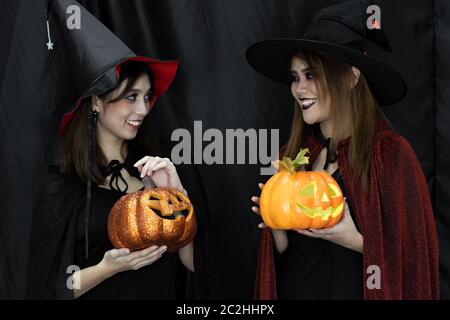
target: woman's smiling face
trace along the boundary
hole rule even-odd
[[[302,111],[303,118],[306,123],[310,125],[328,120],[330,116],[330,100],[328,96],[320,97],[315,77],[315,71],[306,64],[306,62],[294,56],[291,63],[291,74],[292,78],[291,89],[292,94]]]
[[[151,90],[151,83],[147,74],[144,73],[137,78],[133,86],[125,95],[122,99],[114,102],[109,101],[117,97],[124,89],[128,80],[123,81],[116,89],[111,92],[105,100],[95,99],[94,105],[94,109],[100,112],[97,125],[98,132],[102,137],[111,136],[125,140],[130,140],[135,138],[138,130],[144,119],[150,110]]]

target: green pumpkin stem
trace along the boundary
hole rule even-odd
[[[293,160],[289,157],[283,157],[283,160],[279,162],[279,168],[282,169],[289,171],[293,173],[299,170],[299,169],[304,170],[305,170],[305,165],[309,164],[309,157],[306,156],[307,153],[309,153],[309,149],[305,148],[306,149],[300,149],[300,151],[297,155],[295,159]]]

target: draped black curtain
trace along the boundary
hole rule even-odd
[[[171,133],[178,128],[188,129],[194,140],[205,146],[209,143],[194,135],[194,121],[201,121],[203,132],[210,128],[217,128],[225,135],[226,129],[280,129],[280,143],[285,142],[289,133],[293,107],[289,89],[264,78],[251,69],[244,57],[245,50],[251,43],[266,38],[284,36],[301,36],[313,15],[319,8],[339,2],[335,0],[308,1],[304,0],[176,0],[90,1],[80,2],[136,53],[162,59],[181,59],[181,67],[174,84],[152,112],[162,145],[170,152],[176,141],[171,141]],[[37,181],[45,174],[46,164],[53,161],[58,142],[55,136],[61,110],[52,103],[52,92],[59,89],[52,85],[46,70],[51,58],[47,51],[46,1],[7,0],[3,6],[3,16],[0,20],[0,148],[1,183],[0,188],[0,299],[24,298],[27,247],[31,218],[31,205]],[[450,37],[450,3],[445,0],[409,0],[393,1],[374,1],[381,7],[381,23],[395,51],[390,55],[371,47],[371,53],[392,66],[405,77],[409,92],[403,101],[384,110],[394,127],[411,142],[421,163],[430,188],[439,232],[441,255],[441,289],[443,298],[450,298],[450,211],[450,164],[449,160],[450,134],[448,127],[450,120]],[[187,277],[186,294],[189,298],[214,299],[248,299],[252,297],[256,263],[259,231],[256,226],[259,219],[251,212],[250,197],[258,192],[257,183],[265,181],[269,177],[260,175],[260,165],[222,164],[184,164],[179,166],[180,175],[195,205],[199,226],[196,242],[196,275]]]

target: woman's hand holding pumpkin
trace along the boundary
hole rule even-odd
[[[254,196],[250,199],[258,206],[252,206],[252,211],[259,215],[260,215],[260,211],[259,207],[260,203],[260,197]],[[258,224],[258,227],[262,229],[266,227],[265,226],[264,222],[260,222],[262,223]],[[261,191],[263,189],[264,185],[263,183],[259,183],[258,185]]]
[[[286,249],[288,245],[288,241],[286,232],[283,230],[277,230],[271,229],[275,243],[278,252],[283,253]],[[259,215],[260,215],[260,211],[259,207],[260,203],[260,197],[254,196],[250,199],[258,206],[252,206],[252,211]],[[266,227],[266,225],[262,222],[257,226],[262,229]],[[263,189],[264,185],[263,183],[259,183],[258,185],[261,191]]]
[[[185,193],[186,193],[179,178],[178,174],[174,165],[168,158],[153,157],[149,156],[145,156],[133,165],[137,168],[141,174],[140,177],[144,178],[147,176],[151,177],[157,187],[164,187],[173,188]]]
[[[340,222],[333,227],[321,229],[294,229],[299,233],[311,237],[324,239],[342,246],[363,253],[363,237],[358,231],[350,214],[347,202],[345,200],[344,215]],[[286,232],[282,230],[272,230],[278,251],[283,252],[287,246],[287,239]],[[254,196],[250,199],[258,206],[253,206],[252,209],[256,214],[260,214],[259,205],[260,201],[259,197]],[[258,228],[265,228],[265,223],[259,223]],[[264,184],[260,183],[259,187],[262,191]]]
[[[329,228],[319,229],[296,229],[297,232],[306,236],[317,238],[321,238],[337,244],[352,250],[354,250],[363,253],[363,237],[358,231],[350,214],[347,202],[345,201],[344,213],[343,217],[339,223],[334,226]]]
[[[166,246],[152,246],[145,249],[131,252],[127,248],[115,249],[110,250],[105,253],[103,258],[98,265],[103,271],[106,276],[108,277],[120,272],[130,270],[137,270],[145,266],[147,266],[153,263],[162,257],[163,253],[166,252],[167,248]]]
[[[110,250],[105,253],[103,259],[96,265],[91,266],[75,272],[71,277],[72,278],[71,282],[76,284],[73,289],[73,295],[74,299],[79,297],[108,278],[120,272],[130,270],[137,270],[143,267],[151,264],[158,260],[167,249],[165,246],[151,246],[151,247],[138,251],[130,252],[128,248],[114,249]]]

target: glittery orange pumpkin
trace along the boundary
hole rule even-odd
[[[163,188],[154,188],[125,195],[118,200],[113,207],[110,212],[108,220],[108,232],[110,240],[115,248],[128,248],[132,251],[139,250],[154,245],[166,245],[169,252],[173,252],[186,245],[194,238],[196,230],[196,223],[193,206],[188,198],[182,193],[175,189]]]
[[[300,152],[294,161],[289,158],[285,158],[279,162],[279,172],[269,179],[262,191],[260,201],[260,209],[262,217],[266,225],[274,229],[303,229],[312,228],[316,229],[329,227],[333,226],[339,222],[343,214],[344,204],[343,194],[337,182],[327,173],[323,171],[295,171],[298,167],[308,163],[308,157],[304,156],[308,152],[308,148],[300,151]]]

